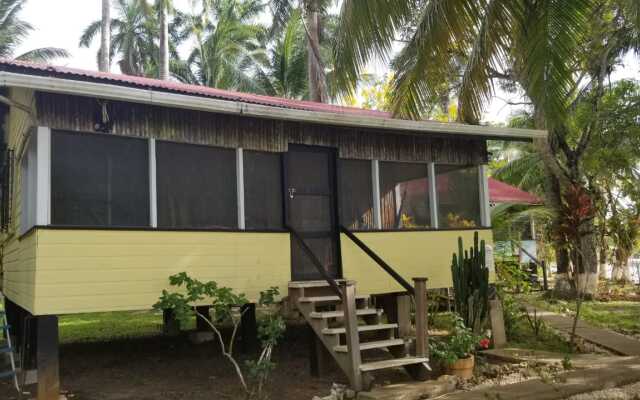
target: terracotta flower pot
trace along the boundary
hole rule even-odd
[[[464,379],[469,379],[473,377],[473,373],[475,360],[473,355],[468,356],[470,357],[459,359],[453,363],[447,366],[447,373]]]

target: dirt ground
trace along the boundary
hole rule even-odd
[[[61,384],[69,399],[80,400],[158,400],[243,399],[242,392],[229,362],[222,357],[213,343],[197,345],[190,343],[186,337],[171,338],[159,337],[150,337],[98,343],[77,343],[60,346]],[[271,399],[294,400],[310,399],[315,395],[323,396],[329,393],[332,382],[343,382],[344,378],[338,373],[320,378],[313,378],[310,374],[308,354],[308,332],[301,327],[290,327],[287,332],[286,345],[278,347],[274,361],[278,364],[270,387]],[[16,393],[9,380],[1,380],[0,385],[0,399],[17,399]]]

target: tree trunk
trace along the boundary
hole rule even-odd
[[[159,52],[159,78],[162,80],[168,80],[170,75],[169,74],[169,56],[168,33],[168,14],[166,6],[160,8],[159,14],[160,32],[159,37],[160,41]]]
[[[586,298],[592,298],[597,292],[598,282],[597,253],[595,225],[592,219],[584,222],[580,228],[581,236],[580,245],[579,260],[576,270],[576,289]]]
[[[599,265],[598,270],[599,279],[608,279],[607,268],[607,249],[606,240],[603,234],[600,240],[601,241],[600,245],[598,261]]]
[[[320,58],[320,36],[319,31],[320,27],[317,0],[307,0],[306,22],[307,36],[307,48],[309,91],[309,97],[311,101],[320,102],[327,102],[327,97],[326,84],[324,78],[324,72],[322,68],[322,62]]]
[[[100,72],[110,72],[110,58],[111,34],[110,30],[111,18],[110,14],[111,8],[111,0],[102,0],[102,10],[101,33],[101,44],[99,52],[99,63],[98,67]]]

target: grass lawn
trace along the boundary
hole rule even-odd
[[[610,301],[606,302],[596,301],[584,301],[581,310],[581,319],[590,323],[596,326],[607,328],[626,334],[640,334],[640,302],[632,301]],[[523,296],[523,299],[531,304],[543,309],[561,313],[574,313],[576,304],[575,302],[556,299],[549,299],[543,298],[541,294],[537,293]]]
[[[66,315],[61,316],[59,320],[60,338],[60,343],[89,342],[98,342],[126,338],[136,338],[160,335],[162,331],[162,313],[157,311],[138,311],[132,312],[124,311],[122,312],[112,312]],[[182,329],[192,329],[196,326],[194,320]]]

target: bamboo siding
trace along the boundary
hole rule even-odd
[[[432,162],[469,165],[483,163],[487,159],[485,139],[433,135],[421,133],[403,134],[370,129],[343,127],[222,114],[122,102],[108,101],[106,106],[111,125],[110,134],[133,136],[233,148],[242,147],[246,149],[274,152],[286,152],[289,143],[325,146],[338,148],[340,158],[359,159],[376,159],[385,161]],[[56,129],[89,132],[95,131],[97,122],[101,121],[102,107],[99,99],[48,93],[38,93],[36,98],[39,124]]]

